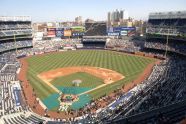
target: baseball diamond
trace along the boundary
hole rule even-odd
[[[78,95],[78,100],[72,103],[67,109],[79,109],[83,107],[93,99],[97,99],[106,94],[110,93],[116,89],[121,87],[125,84],[132,81],[138,77],[140,73],[142,73],[149,64],[154,63],[156,59],[126,54],[111,51],[95,50],[80,50],[78,51],[73,51],[53,53],[36,56],[29,57],[24,61],[28,62],[28,69],[26,73],[26,77],[32,86],[35,92],[37,97],[42,101],[48,110],[55,111],[59,109],[60,103],[58,99],[60,97],[60,93],[65,94]],[[77,79],[83,80],[79,87],[73,85],[72,81]]]

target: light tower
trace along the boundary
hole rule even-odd
[[[17,47],[16,40],[15,31],[13,31],[14,39],[14,45],[16,46],[14,46],[16,50],[16,57],[17,55]]]
[[[168,48],[169,36],[169,28],[168,31],[166,41],[166,46],[165,57],[166,59]]]

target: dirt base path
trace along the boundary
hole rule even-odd
[[[125,77],[121,74],[115,71],[103,68],[97,67],[82,66],[78,66],[76,67],[68,67],[60,68],[53,70],[52,70],[45,72],[39,74],[38,77],[40,77],[40,79],[44,80],[49,82],[55,78],[62,76],[64,76],[79,72],[85,72],[95,76],[104,80],[104,83],[107,84],[115,82],[124,78]]]
[[[89,93],[90,92],[96,90],[105,86],[109,84],[103,84],[98,86],[97,87],[87,91],[82,93],[78,94],[78,96]],[[113,82],[112,81],[112,83],[113,83]]]
[[[55,91],[58,93],[62,92],[59,90],[53,85],[48,81],[50,80],[44,79],[39,75],[36,76],[39,78],[50,87]]]
[[[62,91],[60,91],[49,82],[55,78],[62,76],[64,76],[79,72],[85,72],[95,76],[104,80],[104,84],[100,85],[97,87],[85,92],[78,94],[78,96],[88,93],[92,91],[103,87],[111,83],[113,83],[124,78],[125,77],[121,74],[115,71],[103,68],[95,67],[83,66],[79,66],[81,67],[68,67],[60,68],[41,73],[38,75],[37,76],[53,89],[57,92],[59,93]]]

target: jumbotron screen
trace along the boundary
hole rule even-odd
[[[88,36],[96,36],[97,35],[102,36],[106,35],[107,31],[107,29],[106,22],[97,22],[89,23],[91,22],[86,22],[85,25],[85,35]]]

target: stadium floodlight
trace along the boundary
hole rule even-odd
[[[15,31],[13,31],[14,39],[15,46],[16,52],[16,57],[17,55],[17,47],[16,40]]]
[[[165,57],[166,59],[168,49],[168,45],[169,37],[169,30],[168,28],[167,39],[166,37],[167,41],[166,44]]]

